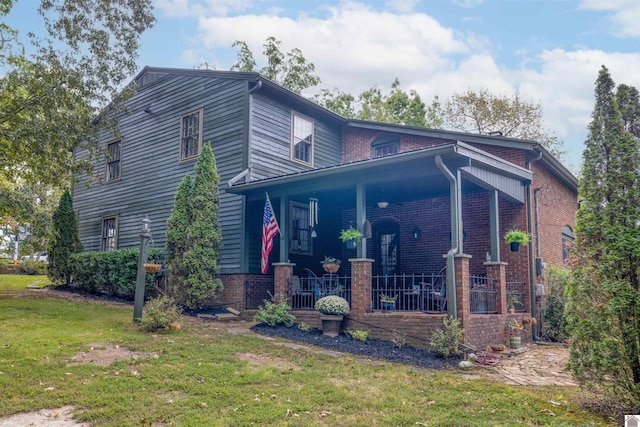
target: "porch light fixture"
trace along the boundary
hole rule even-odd
[[[416,226],[417,227],[414,227],[412,234],[414,240],[418,240],[421,237],[422,233],[420,229]]]
[[[382,199],[377,202],[377,206],[382,209],[387,208],[389,204],[388,200]]]
[[[150,222],[152,222],[148,219],[148,215],[146,215],[144,219],[142,221],[142,229],[143,233],[148,233],[150,230]]]

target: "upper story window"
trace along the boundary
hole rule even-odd
[[[190,159],[199,155],[202,143],[202,109],[183,114],[181,121],[180,160]]]
[[[291,236],[289,252],[292,253],[307,255],[312,255],[312,243],[309,220],[309,205],[297,202],[290,202],[290,236]]]
[[[372,143],[372,152],[371,157],[375,158],[395,154],[400,151],[400,142],[398,138],[394,137],[387,136],[379,138]]]
[[[574,240],[574,234],[572,229],[568,226],[564,226],[562,229],[562,249],[563,263],[566,267],[566,262],[569,257],[570,253],[569,252],[571,244]]]
[[[118,220],[118,216],[112,216],[110,217],[104,217],[102,220],[101,248],[102,251],[109,251],[117,249]]]
[[[107,145],[106,162],[106,180],[109,181],[116,180],[120,178],[121,168],[121,141],[117,141],[111,143]]]
[[[314,122],[294,112],[292,115],[292,150],[291,155],[293,160],[299,161],[313,166]]]

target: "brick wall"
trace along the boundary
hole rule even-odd
[[[499,344],[503,344],[508,346],[510,331],[508,324],[512,319],[516,319],[521,322],[525,318],[530,316],[527,314],[488,315],[475,314],[471,314],[465,329],[465,337],[468,343],[480,350],[486,350],[490,345]],[[523,344],[532,340],[531,331],[531,326],[527,325],[521,335]]]

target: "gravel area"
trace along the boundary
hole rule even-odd
[[[296,342],[310,344],[330,350],[365,356],[370,358],[383,360],[426,368],[437,369],[455,368],[462,359],[458,358],[445,359],[437,357],[434,353],[407,345],[399,348],[391,341],[369,338],[364,342],[356,340],[345,334],[334,337],[323,336],[319,329],[313,329],[307,332],[301,330],[295,325],[291,327],[280,326],[272,327],[265,324],[258,324],[251,328],[254,332],[265,335],[284,338]]]

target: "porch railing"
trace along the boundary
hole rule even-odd
[[[341,297],[348,301],[351,306],[351,278],[348,276],[339,276],[335,275],[325,275],[325,277],[304,277],[294,276],[293,280],[287,280],[287,294],[290,299],[291,309],[298,310],[313,310],[315,303],[319,298],[330,295],[336,295]]]
[[[434,312],[438,313],[446,311],[445,273],[443,271],[435,274],[409,274],[376,276],[372,276],[372,306],[373,310],[394,311],[411,311]],[[383,296],[393,300],[385,302]]]
[[[470,312],[477,314],[493,314],[498,312],[497,301],[498,292],[497,289],[497,281],[483,276],[470,276]]]
[[[526,294],[527,296],[526,283],[524,282],[506,282],[506,288],[507,308],[509,308],[509,302],[512,301],[516,312],[526,312]]]

